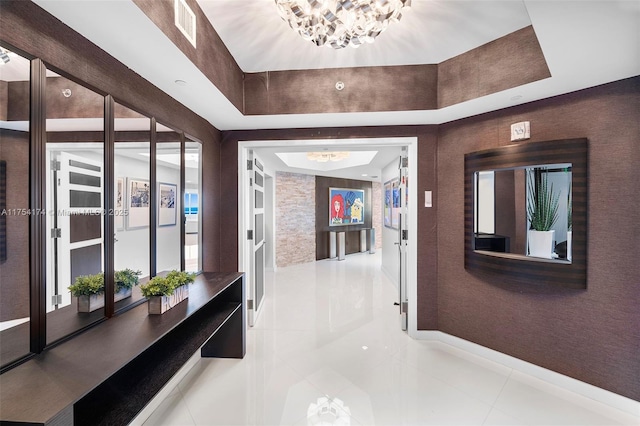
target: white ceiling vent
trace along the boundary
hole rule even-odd
[[[196,18],[194,13],[187,4],[185,0],[174,0],[175,18],[175,24],[178,28],[181,31],[194,47],[196,47]]]

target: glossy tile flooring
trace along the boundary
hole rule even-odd
[[[397,299],[396,288],[380,270],[380,252],[350,255],[343,261],[328,260],[278,269],[276,273],[269,273],[263,309],[256,326],[248,330],[247,354],[244,359],[200,359],[150,416],[143,425],[491,425],[639,425],[640,419],[441,342],[413,340],[400,330],[398,308],[392,304]]]

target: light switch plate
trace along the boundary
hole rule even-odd
[[[432,207],[432,191],[425,191],[425,207]]]
[[[530,121],[525,121],[523,122],[515,123],[511,125],[511,141],[516,141],[525,140],[530,138]]]

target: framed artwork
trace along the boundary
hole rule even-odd
[[[127,229],[132,229],[141,228],[149,226],[150,185],[148,180],[128,178],[128,187],[129,191],[126,200],[127,200],[128,214]]]
[[[124,221],[125,211],[124,207],[125,193],[124,178],[120,177],[116,179],[115,197],[114,222],[116,230],[120,231],[124,230]]]
[[[384,202],[383,219],[383,223],[385,227],[390,228],[392,227],[392,181],[388,181],[384,183]]]
[[[398,229],[399,225],[399,217],[401,206],[401,193],[400,182],[398,178],[385,182],[384,187],[384,216],[383,218],[384,226],[393,229]]]
[[[365,220],[365,201],[364,190],[360,189],[329,188],[329,225],[334,226],[358,224],[363,224]]]
[[[392,194],[391,225],[392,229],[399,229],[399,223],[401,207],[401,190],[399,178],[392,181],[391,196]]]
[[[175,226],[177,222],[176,195],[177,191],[177,185],[169,183],[158,183],[159,200],[158,221],[158,226]]]

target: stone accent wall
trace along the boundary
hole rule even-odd
[[[382,195],[382,184],[379,182],[372,182],[372,226],[375,230],[376,245],[376,249],[382,249],[382,239],[383,227],[382,218],[383,214]]]
[[[276,266],[280,267],[309,262],[314,262],[316,258],[315,203],[315,176],[282,172],[276,172],[276,195],[275,199],[276,205],[275,209],[276,219]]]

